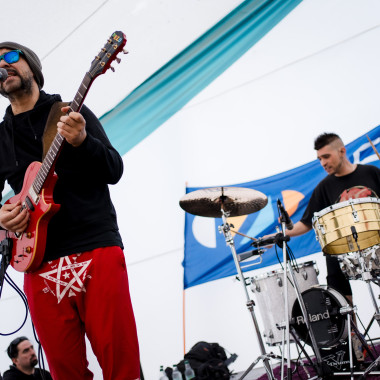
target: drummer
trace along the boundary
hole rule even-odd
[[[312,229],[312,220],[314,213],[334,204],[347,200],[351,198],[374,197],[378,198],[377,194],[380,194],[380,169],[372,165],[368,165],[354,164],[349,161],[346,153],[346,149],[340,137],[333,133],[325,133],[318,136],[314,142],[314,148],[317,152],[317,157],[328,175],[317,185],[312,194],[307,207],[300,221],[295,224],[292,230],[286,230],[286,234],[291,237],[301,235]],[[352,305],[352,291],[348,280],[344,275],[335,256],[326,255],[327,277],[327,284],[340,292],[347,297]]]

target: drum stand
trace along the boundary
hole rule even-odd
[[[254,301],[250,299],[246,286],[245,280],[243,276],[242,272],[237,255],[233,239],[231,233],[230,227],[226,219],[229,215],[229,213],[224,211],[223,208],[221,209],[223,224],[220,229],[220,230],[224,235],[226,242],[226,244],[230,247],[239,278],[244,290],[245,295],[247,300],[246,305],[251,315],[253,323],[255,328],[261,354],[249,367],[239,379],[240,380],[244,378],[254,367],[262,359],[267,373],[268,379],[275,380],[272,369],[269,360],[269,358],[275,357],[272,353],[268,354],[266,352],[257,321],[254,311]]]
[[[348,304],[347,306],[341,308],[338,312],[342,315],[347,315],[348,343],[350,370],[350,378],[353,380],[355,375],[360,375],[360,379],[365,379],[367,375],[375,369],[380,363],[380,356],[375,358],[365,340],[360,334],[356,324],[352,321],[352,317],[357,307]],[[353,353],[353,344],[352,340],[351,329],[352,329],[360,341],[363,347],[365,347],[370,357],[373,361],[371,365],[363,372],[354,372]],[[362,278],[366,283],[375,309],[375,313],[371,321],[371,324],[375,319],[380,326],[380,311],[375,298],[371,285],[373,278],[369,268],[367,268],[364,257],[360,254],[359,257],[359,261],[361,269],[361,274]],[[355,226],[351,226],[352,235],[358,248],[359,254],[361,251],[358,241],[358,235]],[[335,372],[331,373],[334,377],[341,376],[348,376],[347,372]]]
[[[371,298],[375,311],[373,319],[377,321],[380,327],[380,312],[371,284],[373,277],[366,265],[364,257],[360,253],[359,258],[359,262],[361,267],[362,273],[362,279],[366,282],[368,290],[370,294]],[[367,347],[368,352],[373,360],[372,364],[365,370],[360,379],[365,379],[367,374],[368,374],[379,365],[380,361],[380,356],[375,359],[372,354],[365,340],[361,337],[357,328],[353,322],[352,324],[354,329],[357,336],[361,341],[363,345]],[[353,378],[353,374],[352,353],[351,328],[351,315],[347,314],[348,321],[349,339],[350,358],[351,378]],[[358,248],[359,254],[361,251],[358,241],[358,234],[356,230],[355,226],[351,226],[352,235]],[[348,312],[352,314],[352,311]]]

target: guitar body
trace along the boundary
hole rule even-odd
[[[16,270],[22,272],[34,272],[42,263],[45,251],[48,224],[54,214],[58,212],[60,205],[54,203],[53,196],[53,192],[58,176],[54,173],[49,176],[45,182],[41,192],[34,200],[29,191],[41,166],[41,162],[32,162],[29,166],[25,174],[23,186],[21,192],[8,200],[5,204],[13,204],[21,200],[21,204],[28,210],[30,217],[28,226],[22,234],[17,234],[8,231],[0,230],[0,241],[7,237],[13,238],[11,266]]]

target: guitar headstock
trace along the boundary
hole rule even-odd
[[[127,52],[123,50],[123,48],[127,41],[125,36],[123,32],[119,31],[115,31],[109,38],[104,46],[92,62],[89,72],[92,78],[94,78],[106,72],[110,67],[113,72],[115,70],[111,67],[111,63],[115,60],[119,63],[121,59],[117,57],[118,53],[122,51],[126,54]]]

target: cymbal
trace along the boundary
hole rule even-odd
[[[268,201],[267,197],[262,193],[252,189],[237,187],[216,187],[212,188],[209,188],[197,190],[189,193],[182,197],[179,203],[182,209],[192,214],[200,216],[221,218],[222,216],[221,208],[226,212],[228,212],[230,217],[245,215],[256,212],[260,210],[267,205]]]

